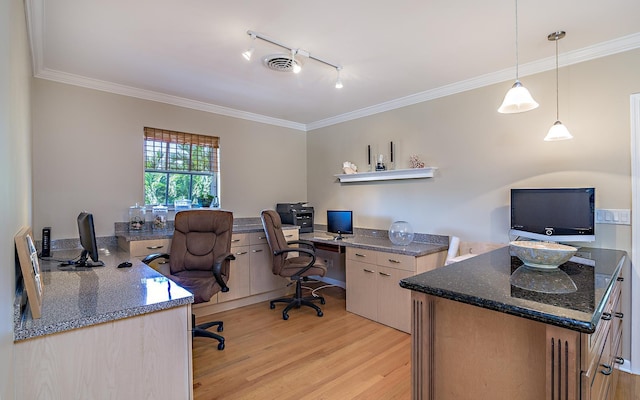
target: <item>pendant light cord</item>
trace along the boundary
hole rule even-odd
[[[558,56],[558,39],[555,40],[556,50],[556,121],[559,121],[559,77],[558,79],[559,74],[558,69],[559,71]]]
[[[519,79],[519,68],[518,37],[518,2],[519,1],[515,0],[515,23],[516,51],[516,81],[520,80]]]

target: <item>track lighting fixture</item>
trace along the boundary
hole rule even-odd
[[[290,56],[286,55],[284,56],[284,60],[278,55],[273,56],[273,59],[265,59],[263,63],[270,68],[280,71],[289,71],[297,74],[302,70],[302,64],[300,61],[300,57],[306,57],[336,69],[338,75],[335,85],[336,88],[342,88],[343,84],[340,75],[340,71],[342,70],[342,66],[332,63],[311,54],[305,50],[286,45],[280,42],[266,36],[250,30],[246,31],[252,40],[252,47],[248,50],[242,53],[244,58],[249,61],[254,51],[253,44],[256,38],[283,48],[290,52]]]
[[[550,41],[555,41],[556,47],[556,122],[552,126],[544,139],[546,141],[552,141],[572,139],[573,137],[566,127],[559,121],[559,95],[558,72],[559,67],[558,64],[558,41],[566,36],[566,32],[563,31],[551,32],[546,38]]]
[[[343,67],[336,67],[337,75],[335,86],[336,89],[340,89],[343,88],[343,84],[341,79],[340,72],[342,68]]]
[[[498,112],[503,113],[516,113],[528,111],[537,108],[539,105],[532,97],[528,90],[523,86],[519,79],[518,48],[518,2],[515,0],[515,23],[516,45],[516,80],[511,89],[507,93],[501,106],[499,107]]]
[[[255,49],[254,47],[254,43],[256,38],[256,35],[255,34],[251,34],[251,46],[249,49],[242,53],[243,57],[248,61],[250,61],[252,56]]]

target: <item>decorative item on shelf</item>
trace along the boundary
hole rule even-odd
[[[371,160],[371,146],[369,145],[367,145],[367,155],[368,171],[370,172],[373,170]]]
[[[219,208],[220,206],[220,204],[219,199],[217,195],[214,195],[210,206],[212,208]]]
[[[343,164],[343,172],[346,174],[353,174],[357,173],[357,166],[354,164],[348,161],[345,161]]]
[[[153,216],[152,227],[153,230],[162,231],[166,230],[167,226],[168,208],[162,205],[152,206],[152,212]]]
[[[424,162],[420,161],[419,157],[416,155],[411,155],[410,158],[410,168],[424,168],[425,165]]]
[[[384,171],[387,169],[385,164],[384,161],[384,155],[382,154],[378,154],[377,159],[377,161],[375,169],[377,171]]]
[[[144,206],[141,206],[137,203],[129,208],[129,230],[139,231],[143,229],[145,224],[145,214],[146,210]]]
[[[409,244],[413,241],[414,237],[414,232],[412,226],[406,221],[396,221],[391,224],[389,229],[388,234],[390,240],[394,245],[398,245],[405,246]]]
[[[180,211],[187,210],[191,208],[192,202],[188,199],[183,199],[185,198],[181,199],[178,199],[174,201],[174,209],[176,213]]]
[[[209,194],[206,194],[201,197],[200,198],[200,205],[203,207],[210,207],[212,203],[214,196],[213,196]]]
[[[394,154],[394,145],[392,141],[390,143],[390,160],[388,169],[392,170],[395,169]]]

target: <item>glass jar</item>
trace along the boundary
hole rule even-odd
[[[411,243],[414,238],[414,234],[413,229],[409,223],[405,221],[396,221],[391,224],[388,233],[389,238],[394,245],[400,245],[405,246]]]
[[[155,231],[163,231],[167,229],[167,224],[168,210],[167,206],[159,205],[152,208],[152,213],[153,217],[152,228]]]
[[[137,203],[129,208],[129,230],[138,231],[143,230],[145,225],[145,216],[146,208]]]
[[[174,201],[174,208],[176,213],[180,211],[186,210],[190,209],[192,205],[192,201],[188,199],[178,199]]]

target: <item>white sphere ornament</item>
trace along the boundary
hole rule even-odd
[[[391,224],[389,229],[388,234],[390,240],[394,245],[398,245],[405,246],[409,244],[413,241],[414,237],[414,232],[412,226],[408,222],[404,221],[396,221]]]

